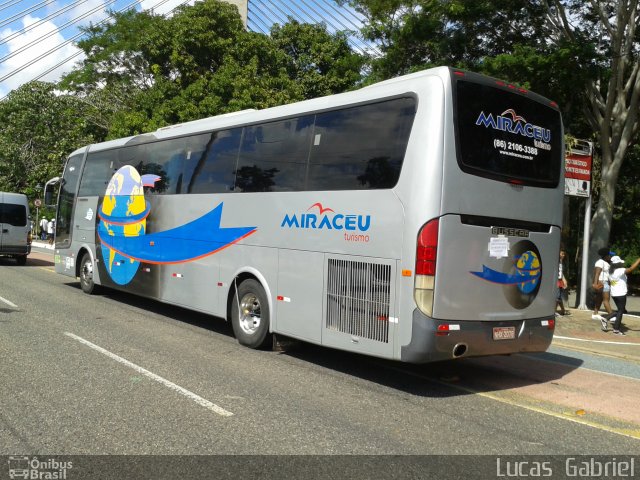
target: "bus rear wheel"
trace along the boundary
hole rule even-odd
[[[267,346],[271,340],[271,336],[269,332],[270,316],[268,301],[266,294],[260,283],[252,278],[244,281],[238,286],[232,302],[231,313],[231,318],[234,334],[240,344],[254,349],[263,348]]]
[[[86,252],[82,257],[79,273],[80,281],[81,288],[85,293],[90,294],[96,293],[97,287],[94,282],[93,277],[93,269],[94,265],[91,256]]]
[[[15,257],[17,264],[17,265],[22,266],[26,265],[27,259],[27,255],[20,255]]]

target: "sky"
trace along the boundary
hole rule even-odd
[[[185,2],[193,3],[193,0],[0,0],[0,99],[6,96],[10,91],[31,80],[55,81],[72,69],[73,65],[83,59],[83,55],[73,42],[81,35],[78,27],[101,22],[108,18],[107,9],[118,11],[129,8],[151,9],[158,14],[170,14],[171,10]],[[356,30],[361,23],[361,18],[352,9],[337,6],[332,0],[249,0],[248,28],[255,31],[266,33],[274,22],[282,23],[288,15],[302,22],[325,21],[330,31],[350,29]],[[356,50],[363,51],[367,47],[354,38],[353,45]]]

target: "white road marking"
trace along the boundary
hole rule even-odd
[[[613,341],[595,340],[585,339],[570,337],[560,336],[554,335],[553,338],[576,341],[580,342],[599,343],[603,344],[624,345],[640,346],[640,343],[628,342],[619,342]]]
[[[131,362],[99,346],[94,344],[83,338],[69,332],[65,332],[65,335],[101,353],[118,362],[135,370],[151,379],[156,381],[190,399],[194,401],[198,404],[222,416],[231,416],[234,414],[190,391]]]
[[[19,307],[10,301],[2,297],[0,297],[0,301],[1,301],[10,306],[17,309]]]

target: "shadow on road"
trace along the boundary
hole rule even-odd
[[[53,267],[53,259],[51,255],[44,255],[35,253],[28,256],[27,259],[26,265],[22,266],[18,265],[16,260],[12,258],[8,257],[0,257],[0,266],[14,267],[18,268],[39,267]]]
[[[308,343],[289,340],[283,337],[284,351],[263,353],[267,355],[281,355],[303,362],[415,395],[435,398],[456,396],[511,389],[555,381],[580,367],[583,363],[581,359],[550,353],[470,358],[419,365],[407,364],[331,349]],[[228,337],[234,337],[231,325],[223,319],[119,291],[101,288],[99,294],[119,302]],[[81,289],[78,281],[66,283],[70,287]],[[238,349],[247,348],[237,344]]]
[[[557,381],[581,366],[584,362],[578,358],[548,353],[470,358],[420,365],[408,364],[373,358],[346,352],[338,351],[301,343],[286,354],[303,361],[415,395],[430,397],[445,397],[506,390]]]
[[[166,304],[156,300],[142,297],[124,292],[107,288],[101,286],[96,294],[124,304],[173,319],[196,327],[205,329],[215,333],[233,337],[233,333],[231,325],[223,319],[207,314],[191,310],[178,306]],[[66,283],[67,286],[81,290],[79,281],[71,281]]]

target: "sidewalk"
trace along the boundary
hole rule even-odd
[[[33,246],[31,247],[36,247],[40,248],[53,250],[54,246],[49,244],[45,241],[39,240],[33,240],[31,245]]]
[[[624,315],[622,330],[626,335],[622,336],[613,335],[611,325],[606,333],[601,330],[601,321],[592,319],[592,310],[580,310],[568,307],[569,316],[556,316],[556,327],[552,345],[566,347],[573,349],[609,356],[626,359],[640,363],[640,312],[635,308],[640,300],[633,297],[628,298],[634,302],[629,302],[628,313]],[[569,306],[574,304],[570,297]],[[600,314],[605,313],[601,308]]]

